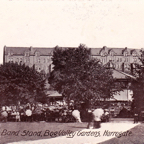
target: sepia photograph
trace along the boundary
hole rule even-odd
[[[0,144],[144,144],[144,35],[144,0],[6,0],[0,2]]]

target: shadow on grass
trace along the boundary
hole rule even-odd
[[[75,128],[80,128],[85,129],[87,127],[77,126],[70,126],[68,127]]]

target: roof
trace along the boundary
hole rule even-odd
[[[128,90],[123,90],[125,91],[120,91],[120,93],[114,94],[112,99],[111,97],[110,100],[111,101],[129,101],[130,100],[131,102],[132,98],[132,94],[133,95],[132,91]]]
[[[128,52],[128,55],[131,55],[133,51],[136,51],[138,55],[139,53],[140,55],[140,49],[130,48],[116,48],[105,47],[101,48],[91,48],[91,54],[94,55],[100,55],[100,53],[103,49],[108,55],[110,51],[113,50],[113,52],[117,55],[123,55],[123,52],[126,51]]]
[[[30,52],[31,55],[35,55],[35,52],[39,52],[41,56],[42,55],[52,55],[53,53],[53,49],[55,48],[48,48],[34,47],[5,47],[5,54],[9,54],[7,53],[10,52],[13,54],[18,55],[22,55],[26,52]]]
[[[48,91],[49,95],[48,93],[48,97],[62,97],[62,94],[60,94],[56,91]]]
[[[5,46],[4,49],[6,56],[8,53],[9,52],[10,52],[16,55],[22,55],[26,52],[30,52],[31,55],[34,55],[36,51],[41,53],[39,54],[42,55],[52,55],[53,53],[54,47],[49,48],[51,47],[9,47]],[[128,48],[112,48],[105,47],[101,48],[90,48],[91,50],[91,55],[100,55],[101,50],[102,51],[105,51],[108,55],[110,51],[113,50],[113,52],[117,55],[123,55],[123,52],[126,51],[128,52],[128,55],[131,55],[133,51],[136,51],[138,55],[139,53],[140,55],[140,49]],[[75,47],[59,47],[64,49],[69,48],[77,48]]]
[[[113,78],[120,79],[126,79],[131,78],[136,80],[136,77],[133,76],[124,72],[123,72],[113,69]]]

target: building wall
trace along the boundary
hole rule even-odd
[[[4,59],[3,57],[4,63],[9,62],[15,62],[23,64],[24,63],[29,66],[32,67],[34,64],[36,69],[38,71],[44,70],[47,74],[48,73],[52,70],[52,62],[51,57],[52,59],[52,53],[54,48],[43,48],[25,47],[6,47],[5,45],[4,50]],[[120,48],[110,48],[105,47],[101,48],[91,48],[91,53],[92,57],[99,59],[104,65],[108,63],[109,61],[113,62],[115,69],[127,72],[130,72],[132,63],[140,63],[139,58],[141,54],[140,49],[136,49]]]

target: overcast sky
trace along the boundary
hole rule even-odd
[[[144,47],[144,0],[94,0],[61,0],[56,1],[40,0],[26,0],[28,1],[20,0],[1,0],[0,3],[0,63],[4,62],[3,61],[3,49],[4,45],[9,46],[18,46],[22,47],[26,46],[41,47],[54,47],[57,45],[62,46],[77,47],[81,43],[85,44],[88,47],[101,47],[105,46],[110,47],[117,47],[122,48],[126,47],[131,48],[140,48]]]

